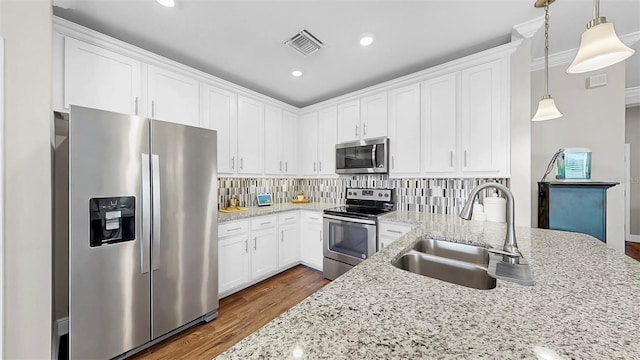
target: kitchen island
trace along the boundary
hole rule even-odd
[[[220,355],[218,359],[319,359],[371,359],[465,358],[624,359],[640,358],[639,324],[640,314],[640,263],[610,249],[593,237],[584,234],[516,227],[517,240],[524,258],[530,265],[536,284],[530,287],[498,280],[495,290],[477,290],[415,274],[394,267],[391,262],[407,250],[418,239],[424,236],[497,248],[503,246],[506,224],[466,221],[454,216],[407,212],[395,212],[381,217],[380,222],[412,223],[417,227],[404,236]]]

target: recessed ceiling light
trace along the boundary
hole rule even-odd
[[[174,7],[175,5],[175,4],[174,0],[156,0],[157,2],[166,7]]]
[[[361,35],[359,42],[361,46],[367,46],[371,45],[374,41],[374,37],[373,34],[368,33],[364,33],[366,34]]]
[[[297,77],[301,77],[303,74],[302,70],[297,68],[293,69],[292,68],[291,74],[292,76]]]

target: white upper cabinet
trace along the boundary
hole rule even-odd
[[[507,67],[503,58],[494,61],[465,69],[460,72],[461,81],[460,104],[461,166],[463,172],[468,174],[497,175],[508,175],[508,157],[509,153],[508,142],[509,133],[507,97],[506,74]]]
[[[300,175],[307,176],[312,176],[317,174],[318,168],[318,112],[314,112],[301,116],[299,123],[299,132],[300,146],[299,171]]]
[[[283,113],[280,109],[270,106],[265,106],[265,110],[264,121],[265,125],[264,138],[264,171],[265,175],[279,175],[284,171],[283,150]]]
[[[148,96],[148,115],[152,118],[193,126],[200,126],[199,105],[199,83],[197,79],[161,68],[149,65],[148,70],[147,90]]]
[[[334,106],[318,111],[318,147],[317,151],[318,167],[318,174],[325,176],[335,176],[335,145],[337,142],[337,108]]]
[[[361,100],[361,120],[360,139],[374,138],[387,136],[387,93],[382,93],[366,97]]]
[[[423,171],[430,174],[445,173],[455,173],[457,169],[458,156],[457,149],[457,131],[456,127],[457,121],[457,97],[456,72],[427,80],[422,83],[423,112],[422,133],[422,145]]]
[[[339,143],[358,140],[360,139],[360,100],[356,100],[347,103],[339,104],[337,107],[337,123],[338,127],[337,135]]]
[[[64,108],[68,110],[70,105],[76,105],[127,114],[139,114],[141,90],[141,62],[102,48],[85,43],[69,37],[65,37],[64,42]]]
[[[218,153],[217,152],[218,174],[232,174],[236,172],[237,160],[237,97],[234,93],[206,84],[202,85],[202,99],[201,103],[202,109],[202,126],[217,131]]]
[[[388,93],[389,109],[388,115],[389,123],[390,171],[390,176],[420,175],[420,169],[420,88],[419,84],[415,84],[393,90]]]
[[[259,175],[263,173],[264,125],[264,105],[259,101],[241,96],[238,96],[238,172],[240,174]]]
[[[295,114],[285,111],[283,113],[283,128],[282,132],[283,136],[282,140],[283,154],[282,153],[283,165],[282,174],[290,176],[297,175],[298,136],[298,118]]]

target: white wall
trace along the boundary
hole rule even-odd
[[[510,124],[511,140],[511,171],[510,188],[515,198],[516,226],[531,227],[531,198],[529,194],[531,186],[531,123],[529,115],[531,111],[530,94],[531,89],[530,78],[531,38],[525,38],[522,43],[511,57],[511,120]]]
[[[51,98],[51,66],[52,9],[50,0],[0,0],[0,35],[5,41],[5,64],[4,161],[3,176],[5,197],[2,204],[4,216],[4,284],[3,350],[2,357],[8,359],[45,359],[51,357],[51,158],[52,111]]]
[[[566,65],[558,66],[550,69],[550,93],[555,99],[557,106],[564,116],[560,119],[531,123],[531,148],[532,170],[531,175],[532,225],[537,227],[537,183],[542,176],[551,157],[559,148],[576,147],[586,147],[592,149],[592,180],[620,182],[620,185],[608,189],[607,220],[607,245],[624,254],[624,219],[625,215],[624,190],[625,166],[624,160],[625,148],[625,73],[624,62],[602,70],[584,74],[569,75],[565,72]],[[531,113],[535,112],[538,103],[544,93],[544,70],[531,73]],[[607,73],[607,86],[586,90],[587,77]],[[547,179],[553,179],[553,173]]]
[[[640,235],[640,106],[626,108],[626,143],[631,145],[631,182],[630,186],[631,212],[630,231],[632,235]]]

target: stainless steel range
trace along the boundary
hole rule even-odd
[[[324,210],[323,220],[324,226],[323,232],[324,242],[324,247],[323,273],[325,278],[333,280],[378,251],[377,226],[379,216],[395,209],[394,195],[392,189],[367,189],[347,188],[346,205],[330,209]]]

